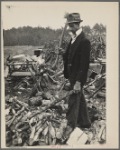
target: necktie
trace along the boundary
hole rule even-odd
[[[71,43],[73,43],[74,42],[76,38],[76,34],[73,34]]]

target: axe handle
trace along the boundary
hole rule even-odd
[[[67,23],[65,23],[65,25],[63,29],[59,43],[59,47],[61,47],[64,35],[65,32],[67,27]]]
[[[61,48],[64,35],[65,31],[67,27],[67,23],[66,22],[62,32],[59,44],[59,48]],[[55,68],[58,63],[59,55],[59,53],[58,53],[56,57],[55,63],[53,64],[52,68]],[[59,51],[59,49],[57,50]]]

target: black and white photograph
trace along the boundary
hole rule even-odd
[[[1,36],[2,46],[1,56],[2,64],[2,88],[1,111],[2,116],[1,125],[1,132],[2,136],[1,143],[3,147],[12,148],[42,148],[50,147],[48,148],[85,148],[83,147],[92,148],[118,148],[118,99],[117,95],[118,89],[118,74],[117,76],[118,69],[116,64],[118,63],[118,10],[119,2],[107,2],[53,1],[1,1],[1,28],[2,32]]]

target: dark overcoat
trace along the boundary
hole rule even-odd
[[[69,79],[69,80],[71,84],[71,87],[72,89],[76,81],[79,81],[83,87],[84,83],[85,84],[87,78],[87,74],[89,66],[90,48],[91,50],[90,42],[89,40],[85,38],[85,36],[83,32],[81,32],[81,33],[71,45],[71,40],[70,42],[66,51],[66,52],[63,57],[64,63],[64,74],[65,78]],[[69,109],[68,107],[67,117],[68,123],[71,127],[75,128],[77,126],[84,128],[90,127],[90,121],[87,108],[86,103],[83,92],[81,92],[81,96],[80,97],[80,93],[76,94],[72,94],[69,98],[68,105]]]
[[[85,33],[84,35],[83,30],[79,36],[78,36],[74,42],[74,43],[71,44],[71,40],[70,42],[66,51],[66,52],[63,57],[64,63],[64,77],[68,79],[69,79],[70,82],[72,86],[74,85],[76,81],[77,81],[81,82],[82,86],[85,84],[87,78],[87,74],[89,66],[90,48],[91,50],[90,42],[89,40],[85,38]]]

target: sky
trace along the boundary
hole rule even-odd
[[[17,28],[20,27],[26,26],[39,27],[37,26],[46,27],[50,27],[53,29],[57,29],[63,27],[64,27],[65,21],[66,21],[64,17],[65,13],[69,13],[76,12],[80,13],[81,18],[83,21],[81,26],[88,25],[92,27],[97,23],[101,23],[106,26],[109,20],[110,20],[115,17],[110,15],[112,15],[112,9],[114,12],[115,3],[109,2],[69,2],[55,2],[57,1],[51,2],[40,1],[38,2],[29,2],[31,1],[26,2],[20,1],[22,2],[15,1],[17,2],[3,2],[2,0],[2,25],[3,29],[10,29],[13,27]]]

